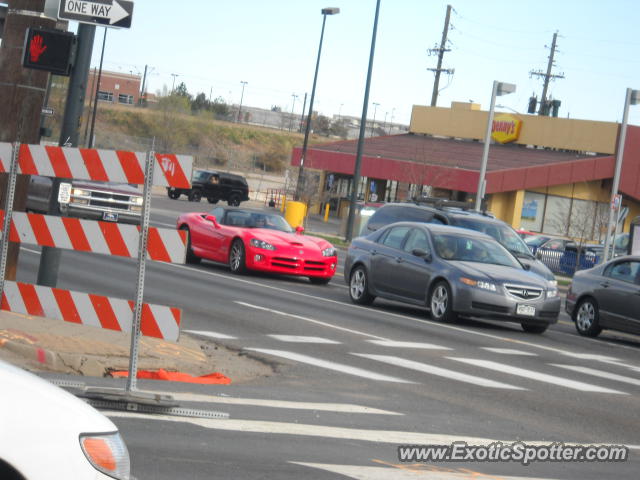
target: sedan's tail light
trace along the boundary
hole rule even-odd
[[[119,433],[106,434],[83,434],[80,438],[80,444],[85,455],[94,468],[103,473],[119,480],[130,480],[130,460],[127,448]]]

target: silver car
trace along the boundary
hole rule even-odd
[[[526,332],[542,333],[553,323],[557,322],[561,304],[557,289],[551,282],[529,271],[509,251],[488,235],[471,230],[448,226],[413,222],[401,222],[389,225],[365,237],[356,238],[350,246],[345,263],[345,280],[348,284],[351,300],[358,304],[370,304],[377,297],[426,306],[435,320],[454,321],[458,315],[496,319],[519,322]]]
[[[574,275],[566,297],[566,310],[575,322],[578,333],[585,336],[596,337],[604,328],[640,334],[640,256],[625,256],[616,258],[606,263],[591,269],[578,272]]]

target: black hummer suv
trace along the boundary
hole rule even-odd
[[[366,235],[388,224],[403,221],[409,221],[450,225],[482,232],[491,236],[506,248],[533,272],[556,284],[555,277],[548,267],[533,255],[527,246],[511,226],[486,211],[480,212],[473,209],[473,205],[466,202],[458,202],[445,199],[430,197],[425,197],[414,202],[400,203],[387,203],[378,208],[369,219],[361,235]]]
[[[245,178],[239,175],[221,172],[205,170],[196,170],[193,175],[192,180],[192,187],[189,189],[170,187],[167,188],[168,197],[172,199],[178,199],[182,194],[187,195],[189,201],[199,202],[203,196],[213,205],[219,201],[227,201],[229,206],[238,206],[243,201],[249,200],[249,190],[247,182]]]

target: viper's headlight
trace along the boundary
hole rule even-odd
[[[251,239],[250,244],[254,247],[255,247],[267,250],[274,251],[276,250],[276,247],[269,243],[265,241],[256,238],[252,238],[254,239]]]
[[[494,292],[496,292],[497,288],[495,284],[484,281],[471,279],[466,277],[461,277],[460,280],[463,284]]]
[[[336,249],[333,247],[328,247],[330,248],[326,248],[322,251],[322,255],[325,257],[332,257],[337,255]]]

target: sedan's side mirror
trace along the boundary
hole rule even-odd
[[[412,255],[422,258],[426,261],[425,262],[429,263],[431,262],[433,258],[431,253],[432,252],[421,249],[416,249],[412,250]]]
[[[217,221],[215,216],[211,215],[207,215],[205,218],[205,220],[207,220],[213,223],[216,228],[219,228],[219,225]]]
[[[298,226],[295,228],[296,234],[301,235],[303,234],[305,230],[304,227],[300,226]]]

